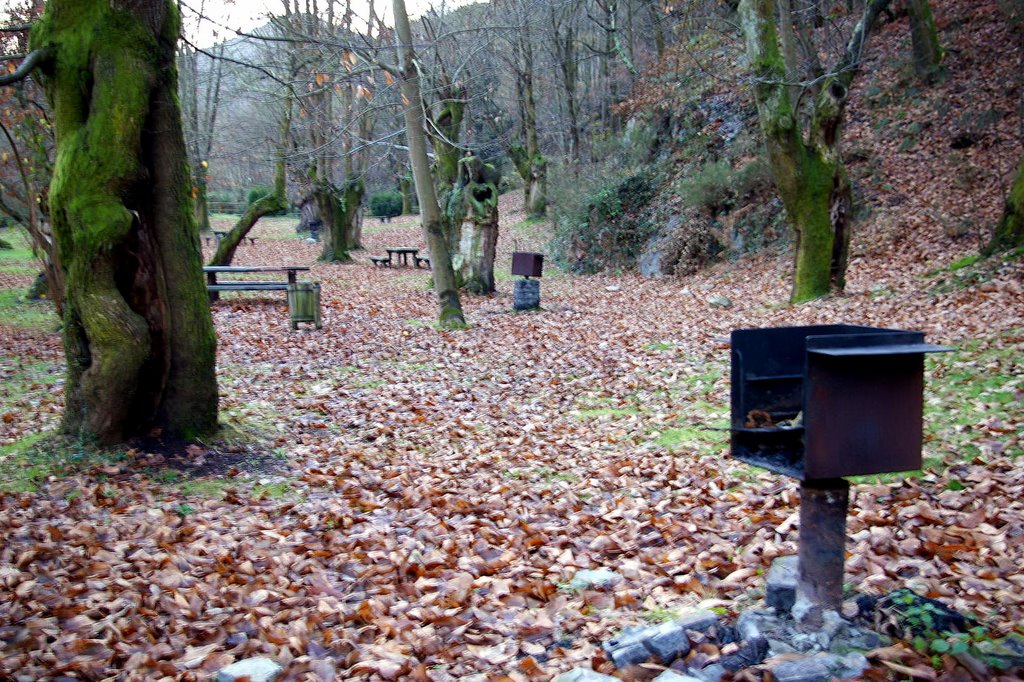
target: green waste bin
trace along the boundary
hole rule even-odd
[[[320,282],[296,282],[288,285],[287,296],[292,330],[297,330],[299,322],[313,322],[317,329],[321,329]]]

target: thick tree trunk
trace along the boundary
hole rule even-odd
[[[755,97],[773,176],[796,236],[795,266],[791,302],[796,303],[817,298],[844,288],[850,235],[851,191],[839,151],[840,132],[848,91],[871,27],[888,0],[871,0],[852,35],[842,62],[822,84],[816,99],[806,133],[801,128],[791,89],[787,84],[787,64],[780,33],[776,26],[775,0],[743,0],[740,5],[741,19],[747,40],[749,56],[756,76]]]
[[[412,42],[412,34],[404,0],[393,0],[396,29],[400,84],[404,105],[404,113],[410,160],[419,203],[422,226],[431,257],[434,285],[440,306],[439,325],[445,328],[456,328],[466,326],[449,249],[441,218],[441,213],[431,176],[423,126],[425,118],[420,89],[420,78]]]
[[[478,157],[466,157],[461,162],[459,197],[464,206],[465,217],[456,262],[456,273],[467,291],[476,294],[489,294],[495,292],[494,265],[498,235],[498,184],[501,175],[492,165],[483,163]]]
[[[408,215],[413,213],[413,203],[414,185],[411,176],[404,176],[399,178],[399,190],[402,196],[402,215]]]
[[[208,184],[206,178],[206,168],[201,167],[194,169],[193,177],[194,181],[194,196],[193,198],[196,222],[200,232],[211,230],[208,202]]]
[[[1017,174],[1007,197],[1003,215],[996,226],[990,241],[983,251],[987,255],[997,252],[1024,246],[1024,158],[1022,158]]]
[[[907,0],[907,5],[910,21],[913,62],[917,73],[921,79],[927,82],[934,80],[940,69],[944,54],[938,39],[938,34],[930,5],[929,0]]]
[[[51,216],[65,281],[64,343],[68,366],[63,426],[66,433],[110,443],[158,431],[164,435],[189,438],[216,430],[217,390],[214,368],[216,340],[208,308],[177,97],[174,46],[180,29],[177,13],[170,1],[150,0],[122,4],[99,0],[51,0],[32,33],[33,47],[49,49],[51,57],[42,67],[42,80],[52,107],[57,143],[57,157],[50,195]]]

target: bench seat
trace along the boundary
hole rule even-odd
[[[247,290],[260,291],[286,291],[288,288],[288,282],[254,281],[238,281],[236,282],[227,282],[207,285],[208,291],[243,291]]]

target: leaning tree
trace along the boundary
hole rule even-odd
[[[67,368],[64,432],[108,443],[153,433],[184,438],[210,433],[217,427],[216,341],[202,276],[199,239],[192,211],[189,176],[176,91],[175,45],[179,32],[179,15],[170,0],[50,0],[31,33],[31,51],[17,76],[36,69],[52,107],[56,141],[56,157],[49,199],[53,230],[65,279],[63,330]]]

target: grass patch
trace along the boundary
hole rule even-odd
[[[213,478],[200,478],[182,481],[178,486],[179,491],[186,497],[196,497],[212,499],[219,499],[223,498],[229,489],[236,486],[237,482],[232,480]]]
[[[644,346],[644,350],[656,352],[673,350],[678,346],[672,342],[653,342],[655,343],[650,343]]]
[[[56,331],[59,321],[55,313],[52,302],[46,301],[29,301],[24,298],[23,292],[11,289],[0,289],[0,318],[8,325],[24,329],[49,332]]]
[[[634,407],[613,408],[609,407],[596,407],[594,408],[586,408],[577,410],[577,417],[581,419],[587,419],[604,417],[619,418],[619,417],[640,415],[644,413],[641,409]]]
[[[128,455],[122,450],[104,450],[85,443],[69,440],[63,436],[48,431],[26,437],[15,443],[0,448],[0,492],[35,492],[50,477],[63,477],[94,466],[112,465],[124,462]]]
[[[672,451],[688,446],[694,449],[700,454],[709,454],[720,451],[729,439],[728,432],[709,429],[691,425],[685,425],[662,431],[655,441],[660,446]]]

